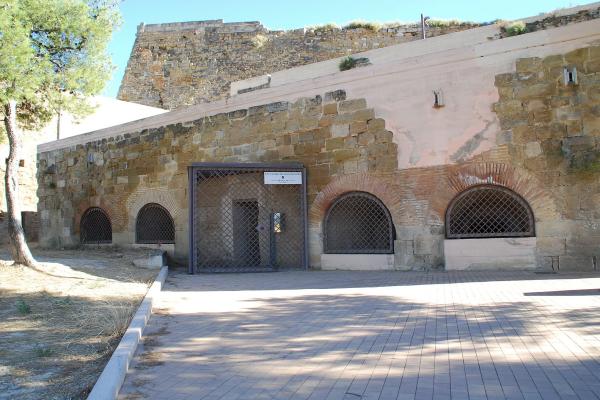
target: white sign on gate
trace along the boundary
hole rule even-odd
[[[302,184],[302,172],[264,172],[264,184],[271,185],[280,185],[284,184],[293,185],[298,185]]]

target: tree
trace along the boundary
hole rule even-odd
[[[26,243],[21,222],[18,192],[18,169],[21,134],[19,128],[33,129],[47,124],[57,109],[79,115],[91,111],[85,99],[100,92],[109,77],[112,67],[107,51],[107,44],[120,19],[115,0],[0,0],[0,118],[4,119],[3,129],[9,144],[9,155],[6,168],[5,181],[9,236],[13,261],[20,264],[35,266],[35,261]]]

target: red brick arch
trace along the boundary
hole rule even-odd
[[[111,221],[113,232],[121,232],[126,228],[127,220],[123,198],[123,196],[104,196],[98,199],[94,197],[83,200],[78,203],[74,217],[73,232],[75,234],[79,234],[80,225],[81,218],[85,211],[91,207],[98,207],[105,211],[109,217]]]
[[[320,226],[326,212],[334,200],[338,198],[342,194],[354,191],[360,191],[369,193],[379,198],[388,209],[393,217],[399,208],[400,200],[396,191],[392,189],[391,181],[390,177],[374,175],[367,173],[348,175],[335,178],[318,193],[309,210],[309,224],[314,227]]]
[[[483,184],[492,184],[502,186],[512,190],[524,198],[529,204],[533,210],[537,220],[557,217],[559,213],[555,199],[543,186],[536,177],[526,171],[504,163],[491,162],[483,163],[469,163],[450,167],[448,172],[447,181],[448,185],[447,190],[440,191],[440,195],[432,197],[432,208],[441,216],[445,215],[446,209],[456,195],[473,186]]]

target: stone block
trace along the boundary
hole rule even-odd
[[[365,99],[352,99],[354,100],[349,100],[341,101],[339,104],[338,108],[340,113],[344,113],[356,111],[364,109],[368,106]]]
[[[525,145],[525,155],[527,158],[531,158],[536,157],[542,154],[542,148],[539,142],[535,141],[534,142],[530,142]]]
[[[337,137],[332,139],[327,139],[325,142],[325,149],[328,151],[344,148],[344,138],[342,137]]]
[[[525,86],[517,87],[515,90],[515,97],[518,99],[527,99],[537,97],[542,97],[549,96],[553,95],[556,91],[556,84],[552,82],[553,83],[541,83]]]
[[[564,59],[567,64],[574,66],[578,69],[582,71],[584,70],[584,62],[588,60],[589,54],[589,48],[585,47],[583,48],[577,49],[567,53],[564,55]]]
[[[359,145],[363,146],[375,143],[375,135],[372,133],[363,133],[358,135],[358,141]]]
[[[366,132],[368,128],[366,121],[355,121],[350,124],[349,134],[354,136]]]
[[[437,249],[439,245],[439,238],[433,236],[417,235],[414,239],[414,255],[430,255],[439,253]]]
[[[374,118],[367,121],[367,125],[369,132],[370,132],[374,133],[385,129],[385,120],[381,118]]]
[[[559,261],[558,268],[561,271],[594,271],[594,267],[595,265],[593,256],[573,255],[564,255],[559,257]]]
[[[326,270],[394,270],[394,254],[321,254],[321,269]]]
[[[545,256],[557,256],[564,255],[566,251],[566,239],[558,237],[537,237],[537,250],[540,255]]]
[[[536,269],[536,237],[529,237],[527,238],[501,238],[479,239],[464,239],[444,240],[444,246],[445,266],[446,270],[479,270],[502,269]]]
[[[337,124],[331,126],[331,131],[332,137],[343,137],[348,136],[350,131],[349,128],[349,124]]]
[[[338,110],[337,109],[337,103],[328,103],[330,104],[325,104],[323,107],[323,113],[328,115],[332,115],[337,114]]]
[[[345,161],[351,159],[359,157],[359,153],[358,149],[339,149],[333,151],[333,157],[334,161],[338,162]]]
[[[358,162],[354,160],[355,161],[345,161],[343,164],[344,175],[345,174],[354,174],[358,172]]]
[[[388,143],[392,142],[393,137],[393,133],[390,131],[379,131],[375,133],[376,139],[376,141],[380,143]]]
[[[499,74],[495,76],[495,81],[494,83],[496,87],[509,86],[513,85],[512,84],[515,79],[515,75],[512,73],[506,73],[502,74]]]
[[[583,125],[581,120],[567,120],[566,123],[567,136],[580,136],[583,132]]]

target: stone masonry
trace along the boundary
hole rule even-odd
[[[187,166],[194,161],[227,162],[249,162],[300,161],[306,166],[310,177],[308,188],[309,203],[313,201],[319,192],[333,177],[361,173],[386,174],[397,168],[397,151],[390,132],[385,129],[385,122],[377,117],[363,99],[346,100],[344,91],[327,93],[325,97],[303,98],[292,103],[281,102],[215,115],[192,121],[120,136],[67,149],[40,154],[38,170],[39,188],[39,210],[44,228],[41,240],[43,244],[53,246],[76,245],[79,241],[78,222],[83,212],[90,206],[100,206],[108,212],[112,221],[114,243],[133,243],[132,229],[139,206],[155,200],[165,206],[174,217],[176,226],[176,253],[187,253],[187,212],[178,212],[187,209]]]
[[[503,131],[498,134],[498,141],[507,143],[512,162],[534,177],[553,196],[557,209],[557,219],[551,222],[537,225],[538,249],[547,264],[560,268],[596,269],[600,253],[600,45],[575,50],[564,55],[557,55],[544,58],[523,58],[516,61],[516,72],[496,76],[496,83],[500,98],[495,107]],[[577,70],[577,83],[564,84],[564,67]]]
[[[329,27],[283,31],[269,31],[258,22],[224,23],[220,20],[149,25],[140,25],[129,61],[118,95],[119,99],[167,109],[222,99],[228,95],[230,82],[236,81],[368,50],[420,39],[420,29],[414,25],[401,25],[386,27],[375,31],[368,29],[342,29]],[[459,24],[429,28],[428,36],[435,36],[472,28],[478,24]]]
[[[553,57],[517,59],[515,72],[495,76],[499,99],[494,107],[500,126],[494,147],[468,159],[431,167],[398,169],[398,148],[386,123],[364,99],[346,99],[346,92],[340,90],[313,97],[267,104],[210,116],[40,153],[38,171],[42,244],[48,246],[69,246],[79,244],[78,225],[82,214],[89,206],[99,206],[108,212],[112,221],[114,243],[127,245],[135,242],[135,219],[140,206],[156,201],[171,211],[176,227],[175,257],[183,261],[187,258],[188,245],[187,228],[187,166],[194,162],[258,162],[299,161],[307,168],[310,266],[319,268],[322,249],[322,222],[327,209],[339,195],[356,190],[368,192],[379,198],[390,211],[396,230],[394,265],[395,269],[423,269],[444,267],[445,211],[455,196],[471,186],[484,183],[500,185],[515,191],[529,203],[535,217],[536,263],[539,268],[567,270],[596,270],[600,251],[600,197],[599,170],[600,46],[591,46]],[[564,85],[564,67],[577,69],[578,84]]]

